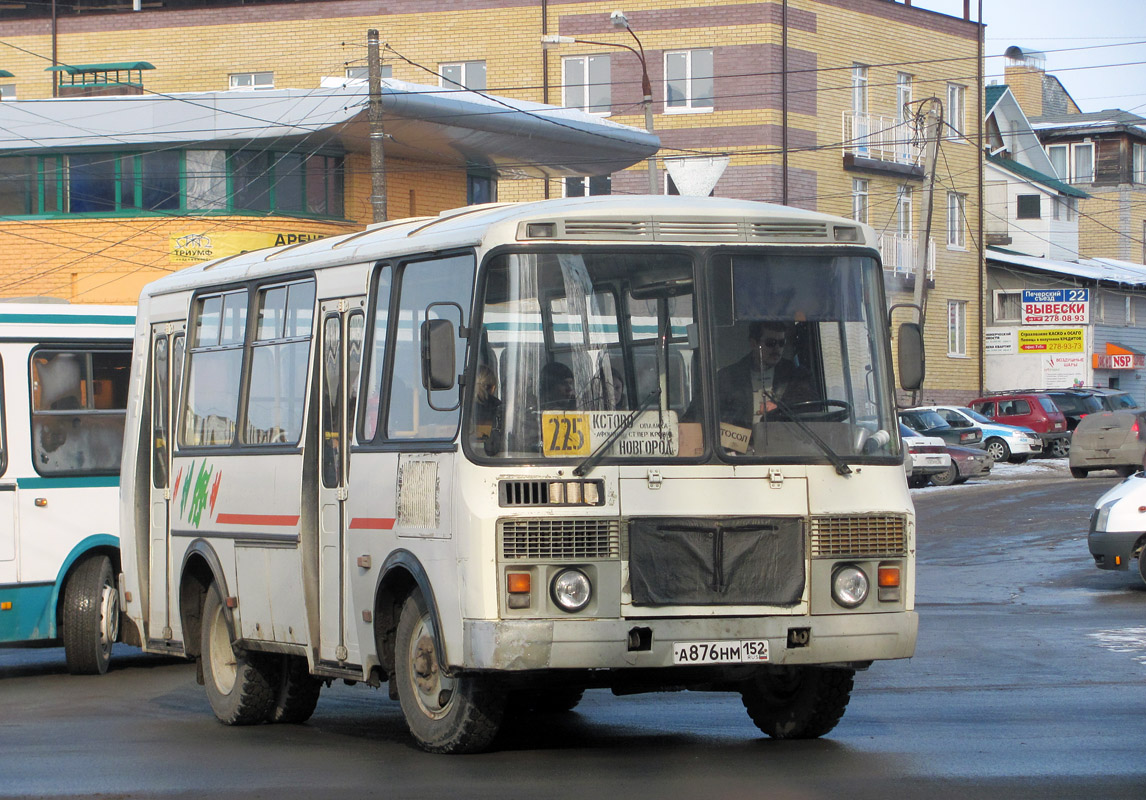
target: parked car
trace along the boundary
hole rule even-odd
[[[1018,464],[1024,463],[1034,455],[1042,454],[1043,446],[1041,438],[1032,429],[995,422],[970,408],[959,406],[935,406],[918,407],[935,411],[950,425],[955,428],[978,427],[982,430],[983,448],[995,462],[1007,461]]]
[[[1067,421],[1068,429],[1074,431],[1080,420],[1088,414],[1095,413],[1103,410],[1102,404],[1097,397],[1088,391],[1076,389],[1067,389],[1063,390],[1047,390],[1046,394],[1050,397]]]
[[[914,408],[900,411],[900,419],[910,428],[925,436],[937,436],[950,445],[973,446],[980,445],[983,439],[983,433],[981,429],[974,426],[960,427],[953,427],[940,415],[933,410],[921,408]]]
[[[900,422],[899,432],[912,463],[907,483],[915,489],[927,485],[932,475],[946,471],[951,466],[951,457],[943,440],[938,437],[923,436]]]
[[[1141,469],[1146,445],[1143,435],[1146,424],[1146,412],[1120,411],[1104,411],[1086,416],[1075,430],[1069,458],[1070,473],[1076,478],[1085,478],[1090,471],[1112,469],[1124,477],[1128,476]]]
[[[1146,475],[1139,473],[1130,477],[1101,496],[1096,502],[1091,516],[1088,537],[1088,546],[1097,568],[1107,570],[1128,570],[1131,559],[1138,558],[1138,571],[1142,580],[1146,582],[1146,560],[1143,549],[1146,544],[1146,519],[1141,510],[1146,504]]]
[[[944,472],[932,474],[930,480],[932,484],[943,486],[963,483],[971,478],[988,474],[992,467],[994,460],[985,450],[955,445],[948,445],[946,449],[951,459],[951,466]]]
[[[1080,390],[1089,392],[1099,401],[1103,409],[1110,411],[1140,409],[1139,403],[1128,392],[1116,389],[1095,387],[1081,387]]]
[[[1070,447],[1070,432],[1065,418],[1051,398],[1043,392],[1023,392],[1000,393],[975,399],[968,404],[970,408],[994,421],[1029,428],[1039,435],[1043,443],[1043,454],[1058,457],[1066,457]]]

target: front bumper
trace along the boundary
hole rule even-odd
[[[765,638],[769,641],[770,664],[825,664],[908,658],[914,653],[919,617],[913,610],[888,613],[686,619],[470,620],[464,622],[464,663],[452,665],[464,670],[522,671],[548,669],[616,669],[673,667],[672,642],[753,639]],[[635,629],[648,629],[648,649],[629,650],[630,633]],[[805,646],[788,647],[789,629],[810,629],[810,635]]]
[[[1088,535],[1088,547],[1095,561],[1095,566],[1100,569],[1111,570],[1127,570],[1139,541],[1144,535],[1141,531],[1123,532],[1112,532],[1091,530]]]

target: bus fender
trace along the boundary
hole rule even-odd
[[[375,591],[375,605],[374,626],[379,647],[378,657],[383,667],[392,675],[394,667],[392,646],[404,598],[416,587],[426,603],[432,619],[435,651],[443,656],[439,659],[442,672],[448,675],[449,671],[437,602],[429,577],[421,563],[413,553],[405,549],[399,549],[390,553],[379,571],[379,576]],[[391,646],[382,647],[383,643]]]
[[[230,595],[225,575],[217,554],[209,542],[201,538],[196,538],[185,551],[180,570],[179,595],[179,611],[183,632],[184,651],[189,655],[199,655],[203,601],[212,583],[217,584],[224,600]],[[237,639],[232,609],[224,601],[223,614],[233,642]]]
[[[94,552],[100,552],[112,558],[113,571],[118,585],[120,565],[119,538],[110,534],[102,533],[88,536],[75,545],[65,558],[57,574],[49,604],[51,618],[49,622],[50,638],[59,637],[59,611],[62,592],[68,575],[76,564]]]

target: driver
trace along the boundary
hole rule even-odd
[[[721,422],[747,428],[763,420],[785,415],[778,413],[777,398],[783,404],[789,406],[818,399],[811,376],[784,355],[787,339],[787,327],[782,321],[753,321],[748,328],[749,352],[738,361],[720,370],[717,377],[719,404],[719,418]]]

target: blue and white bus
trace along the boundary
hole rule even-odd
[[[103,674],[108,668],[112,645],[118,639],[120,608],[117,577],[120,570],[117,497],[135,308],[123,306],[75,306],[59,303],[0,303],[0,646],[63,643],[69,672]]]

